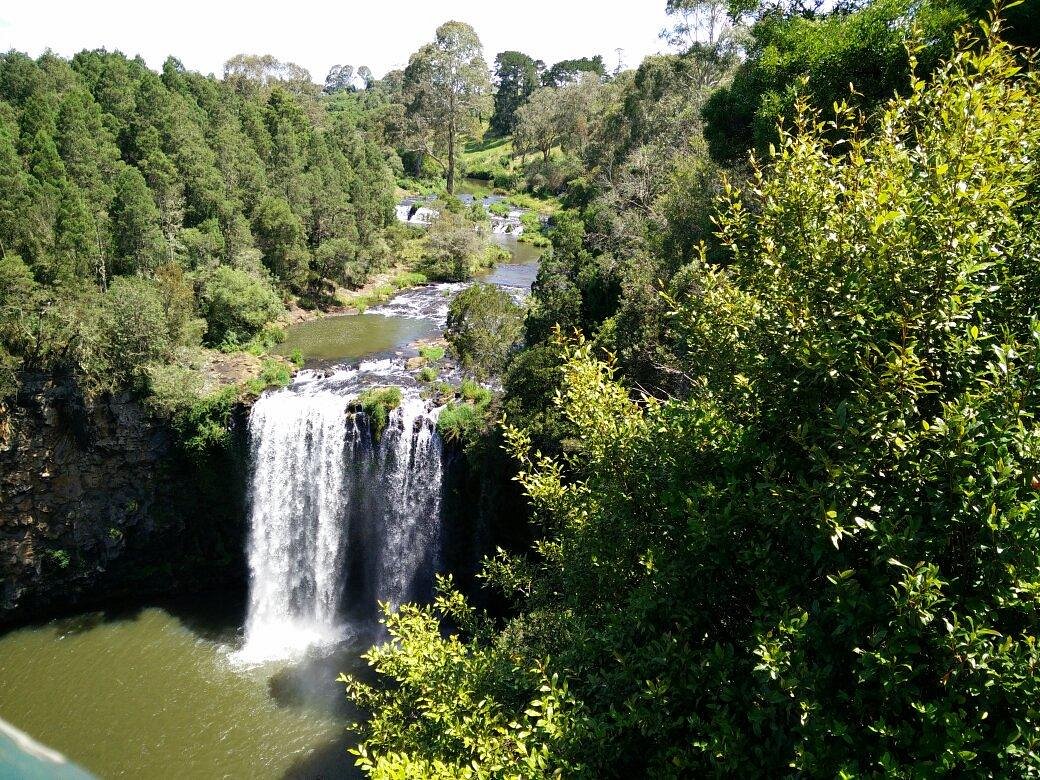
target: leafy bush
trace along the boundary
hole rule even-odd
[[[519,337],[523,320],[523,311],[503,289],[488,284],[476,284],[459,293],[451,302],[445,331],[445,338],[464,367],[483,379],[501,371],[511,350]]]
[[[431,279],[446,281],[464,281],[472,276],[475,268],[479,267],[485,260],[486,240],[483,235],[477,232],[473,223],[459,215],[444,211],[432,224],[429,229],[424,271]]]
[[[200,299],[200,308],[208,324],[206,336],[207,342],[213,345],[228,344],[237,346],[246,342],[256,335],[270,322],[278,318],[284,311],[279,297],[266,281],[229,266],[221,266],[203,278]]]
[[[159,284],[140,277],[116,277],[105,294],[97,297],[84,325],[79,351],[80,365],[93,384],[106,389],[121,384],[137,385],[142,378],[140,372],[146,364],[169,361],[178,342],[177,318],[170,319]]]
[[[491,390],[481,385],[472,379],[467,378],[462,381],[459,390],[461,397],[475,404],[482,409],[487,407],[493,397]]]
[[[521,429],[506,430],[543,536],[529,555],[500,555],[486,564],[485,576],[514,599],[516,612],[500,630],[446,585],[433,608],[408,607],[386,617],[392,640],[368,654],[369,662],[393,683],[369,687],[347,680],[355,701],[375,712],[357,755],[374,776],[452,776],[509,771],[531,776],[1030,776],[1040,770],[1040,647],[1039,428],[1033,411],[1039,401],[1040,321],[1034,292],[1040,284],[1038,197],[1040,138],[1040,76],[1020,64],[1004,44],[987,46],[966,45],[930,88],[916,81],[907,98],[891,103],[870,135],[843,109],[829,126],[802,107],[797,134],[784,133],[776,155],[744,191],[727,187],[717,224],[732,265],[723,271],[698,259],[684,271],[691,293],[671,298],[671,326],[691,390],[688,398],[663,401],[634,394],[581,340],[569,350],[556,404],[581,439],[560,458],[544,457]]]
[[[385,388],[374,388],[366,390],[359,395],[353,407],[361,411],[368,417],[373,437],[376,440],[380,439],[387,425],[390,412],[399,407],[402,399],[401,389],[397,387],[389,387]]]
[[[438,378],[439,374],[438,370],[431,366],[425,366],[418,372],[417,377],[418,380],[425,383],[430,383],[434,381]]]
[[[442,409],[438,418],[437,430],[445,440],[453,442],[464,442],[469,441],[476,430],[482,426],[483,416],[472,403],[450,403]]]

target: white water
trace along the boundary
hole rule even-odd
[[[312,646],[334,643],[348,635],[351,622],[373,619],[378,601],[396,604],[425,595],[438,562],[440,537],[441,440],[435,430],[438,413],[412,391],[391,414],[381,438],[374,442],[366,415],[349,410],[360,389],[374,377],[394,379],[398,367],[390,361],[364,363],[357,369],[301,373],[289,388],[263,395],[254,405],[249,424],[252,458],[249,543],[250,595],[244,646],[235,659],[250,664],[297,656]]]

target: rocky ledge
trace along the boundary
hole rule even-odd
[[[240,447],[199,460],[188,457],[178,450],[171,434],[126,393],[87,401],[71,379],[24,375],[18,395],[0,407],[0,624],[92,604],[116,597],[199,589],[225,582],[242,582],[245,567],[243,559],[245,466]],[[244,415],[239,415],[237,441],[244,439]]]

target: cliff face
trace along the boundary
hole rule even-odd
[[[190,591],[224,583],[241,583],[244,576],[245,466],[242,447],[195,461],[179,451],[169,431],[154,421],[129,394],[87,401],[71,381],[37,375],[24,377],[19,395],[0,408],[0,623],[124,596]],[[239,420],[237,441],[244,438],[244,420]]]

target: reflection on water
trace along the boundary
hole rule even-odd
[[[346,723],[357,714],[350,711],[336,676],[362,664],[356,654],[371,641],[367,637],[326,657],[311,658],[298,665],[241,670],[228,662],[228,655],[239,644],[240,607],[224,615],[205,615],[175,607],[147,608],[120,615],[93,614],[15,630],[0,637],[0,717],[101,777],[355,777]]]

